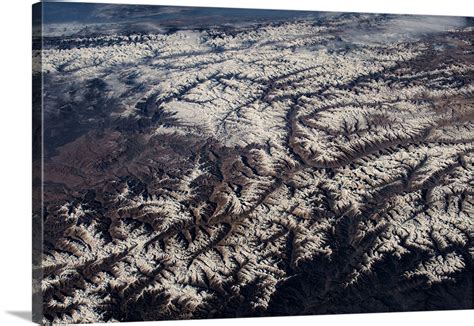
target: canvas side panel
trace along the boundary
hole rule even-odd
[[[43,165],[42,150],[43,146],[42,127],[42,62],[41,58],[42,54],[42,11],[43,7],[41,3],[35,3],[32,9],[32,210],[32,212],[32,278],[32,318],[34,322],[41,323],[43,312],[42,295],[41,291],[42,271],[41,265],[42,261],[42,244],[43,240],[42,213],[42,171]]]

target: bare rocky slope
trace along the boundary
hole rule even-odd
[[[45,38],[40,70],[44,73],[44,233],[42,294],[44,298],[44,321],[57,323],[396,311],[472,308],[473,236],[473,113],[473,22],[433,21],[425,17],[335,14],[315,20],[304,19],[147,33],[85,34]]]

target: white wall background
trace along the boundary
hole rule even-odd
[[[0,230],[0,325],[28,325],[31,312],[31,183],[31,75],[31,6],[34,0],[11,0],[1,2],[0,17],[1,30],[0,47],[0,97]],[[117,3],[235,7],[314,10],[396,13],[443,15],[474,16],[474,1],[468,0],[306,0],[220,0],[171,0],[111,1],[103,0],[100,2]],[[126,325],[135,325],[216,326],[223,322],[230,326],[236,326],[243,322],[249,326],[266,325],[284,325],[295,323],[305,326],[317,323],[335,325],[412,325],[416,323],[424,325],[455,325],[461,323],[471,323],[474,318],[474,310],[462,311],[406,313],[319,316],[227,320],[132,323]]]

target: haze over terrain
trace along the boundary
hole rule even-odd
[[[40,282],[44,322],[64,323],[428,310],[473,308],[473,118],[474,114],[473,54],[474,22],[472,18],[203,8],[45,3],[42,41],[34,38],[34,82],[43,82],[44,208],[35,218],[44,231],[41,265],[35,268],[43,276]]]

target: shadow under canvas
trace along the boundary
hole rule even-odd
[[[17,311],[5,311],[8,313],[24,320],[32,321],[30,320],[32,320],[32,313],[33,312],[24,310],[21,310]]]

